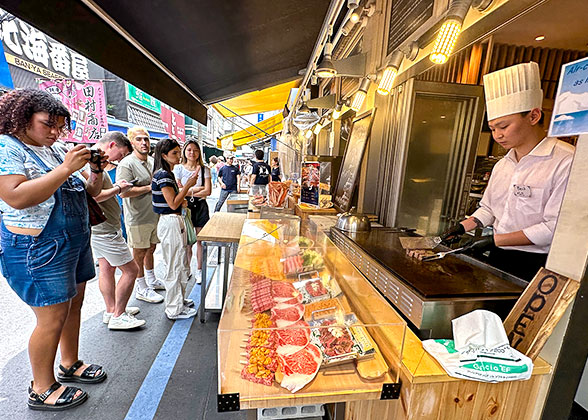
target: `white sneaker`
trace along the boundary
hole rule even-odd
[[[164,298],[163,296],[155,292],[153,288],[149,287],[148,287],[144,289],[138,289],[136,293],[136,299],[145,301],[151,303],[159,303],[163,302]]]
[[[130,315],[135,315],[139,313],[140,312],[140,308],[136,307],[128,306],[130,307],[126,307],[126,312]],[[105,311],[104,311],[102,319],[103,323],[108,324],[113,314],[114,313],[109,313]]]
[[[167,316],[170,320],[185,319],[187,319],[193,317],[197,314],[196,310],[192,308],[184,307],[182,311],[177,315],[173,316]]]
[[[194,300],[189,298],[185,298],[187,299],[184,299],[184,305],[187,307],[193,307],[194,305]]]
[[[132,315],[125,312],[118,317],[112,316],[108,324],[108,328],[112,330],[124,330],[136,328],[143,326],[147,322],[144,320],[140,320],[136,318]]]
[[[161,280],[155,279],[152,283],[148,283],[148,286],[155,290],[165,290],[165,285]]]
[[[195,276],[196,280],[196,284],[201,284],[202,280],[202,270],[200,269],[196,271]]]

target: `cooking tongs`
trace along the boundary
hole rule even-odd
[[[461,253],[471,248],[473,243],[469,243],[464,246],[454,249],[448,251],[440,252],[436,253],[436,254],[424,257],[423,257],[421,261],[432,261],[444,258],[447,255],[457,253]]]

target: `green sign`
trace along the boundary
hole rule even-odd
[[[161,102],[157,99],[134,86],[129,83],[126,83],[127,89],[127,96],[128,100],[136,104],[155,112],[159,114],[161,113]]]

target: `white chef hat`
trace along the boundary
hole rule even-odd
[[[503,116],[531,110],[535,108],[542,108],[543,93],[541,87],[541,83],[538,64],[535,62],[529,62],[508,67],[485,75],[483,79],[486,102],[487,113],[489,121]]]

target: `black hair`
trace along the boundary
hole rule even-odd
[[[159,141],[155,147],[154,158],[154,163],[153,174],[160,169],[167,171],[175,180],[175,177],[168,162],[163,158],[164,153],[166,156],[169,152],[177,147],[180,147],[178,142],[173,139],[167,138]]]
[[[70,113],[63,103],[47,92],[42,90],[29,88],[10,91],[0,97],[0,134],[7,134],[17,136],[23,134],[30,125],[33,114],[40,112],[47,112],[49,115],[49,123],[55,125],[57,121],[58,117],[65,117],[65,123],[64,131],[69,130],[71,125]]]
[[[255,151],[255,156],[257,160],[263,160],[264,156],[264,151],[259,149]]]
[[[119,147],[126,147],[130,153],[133,151],[133,147],[129,139],[123,133],[116,131],[110,131],[105,133],[103,137],[96,143],[103,144],[113,142]]]

